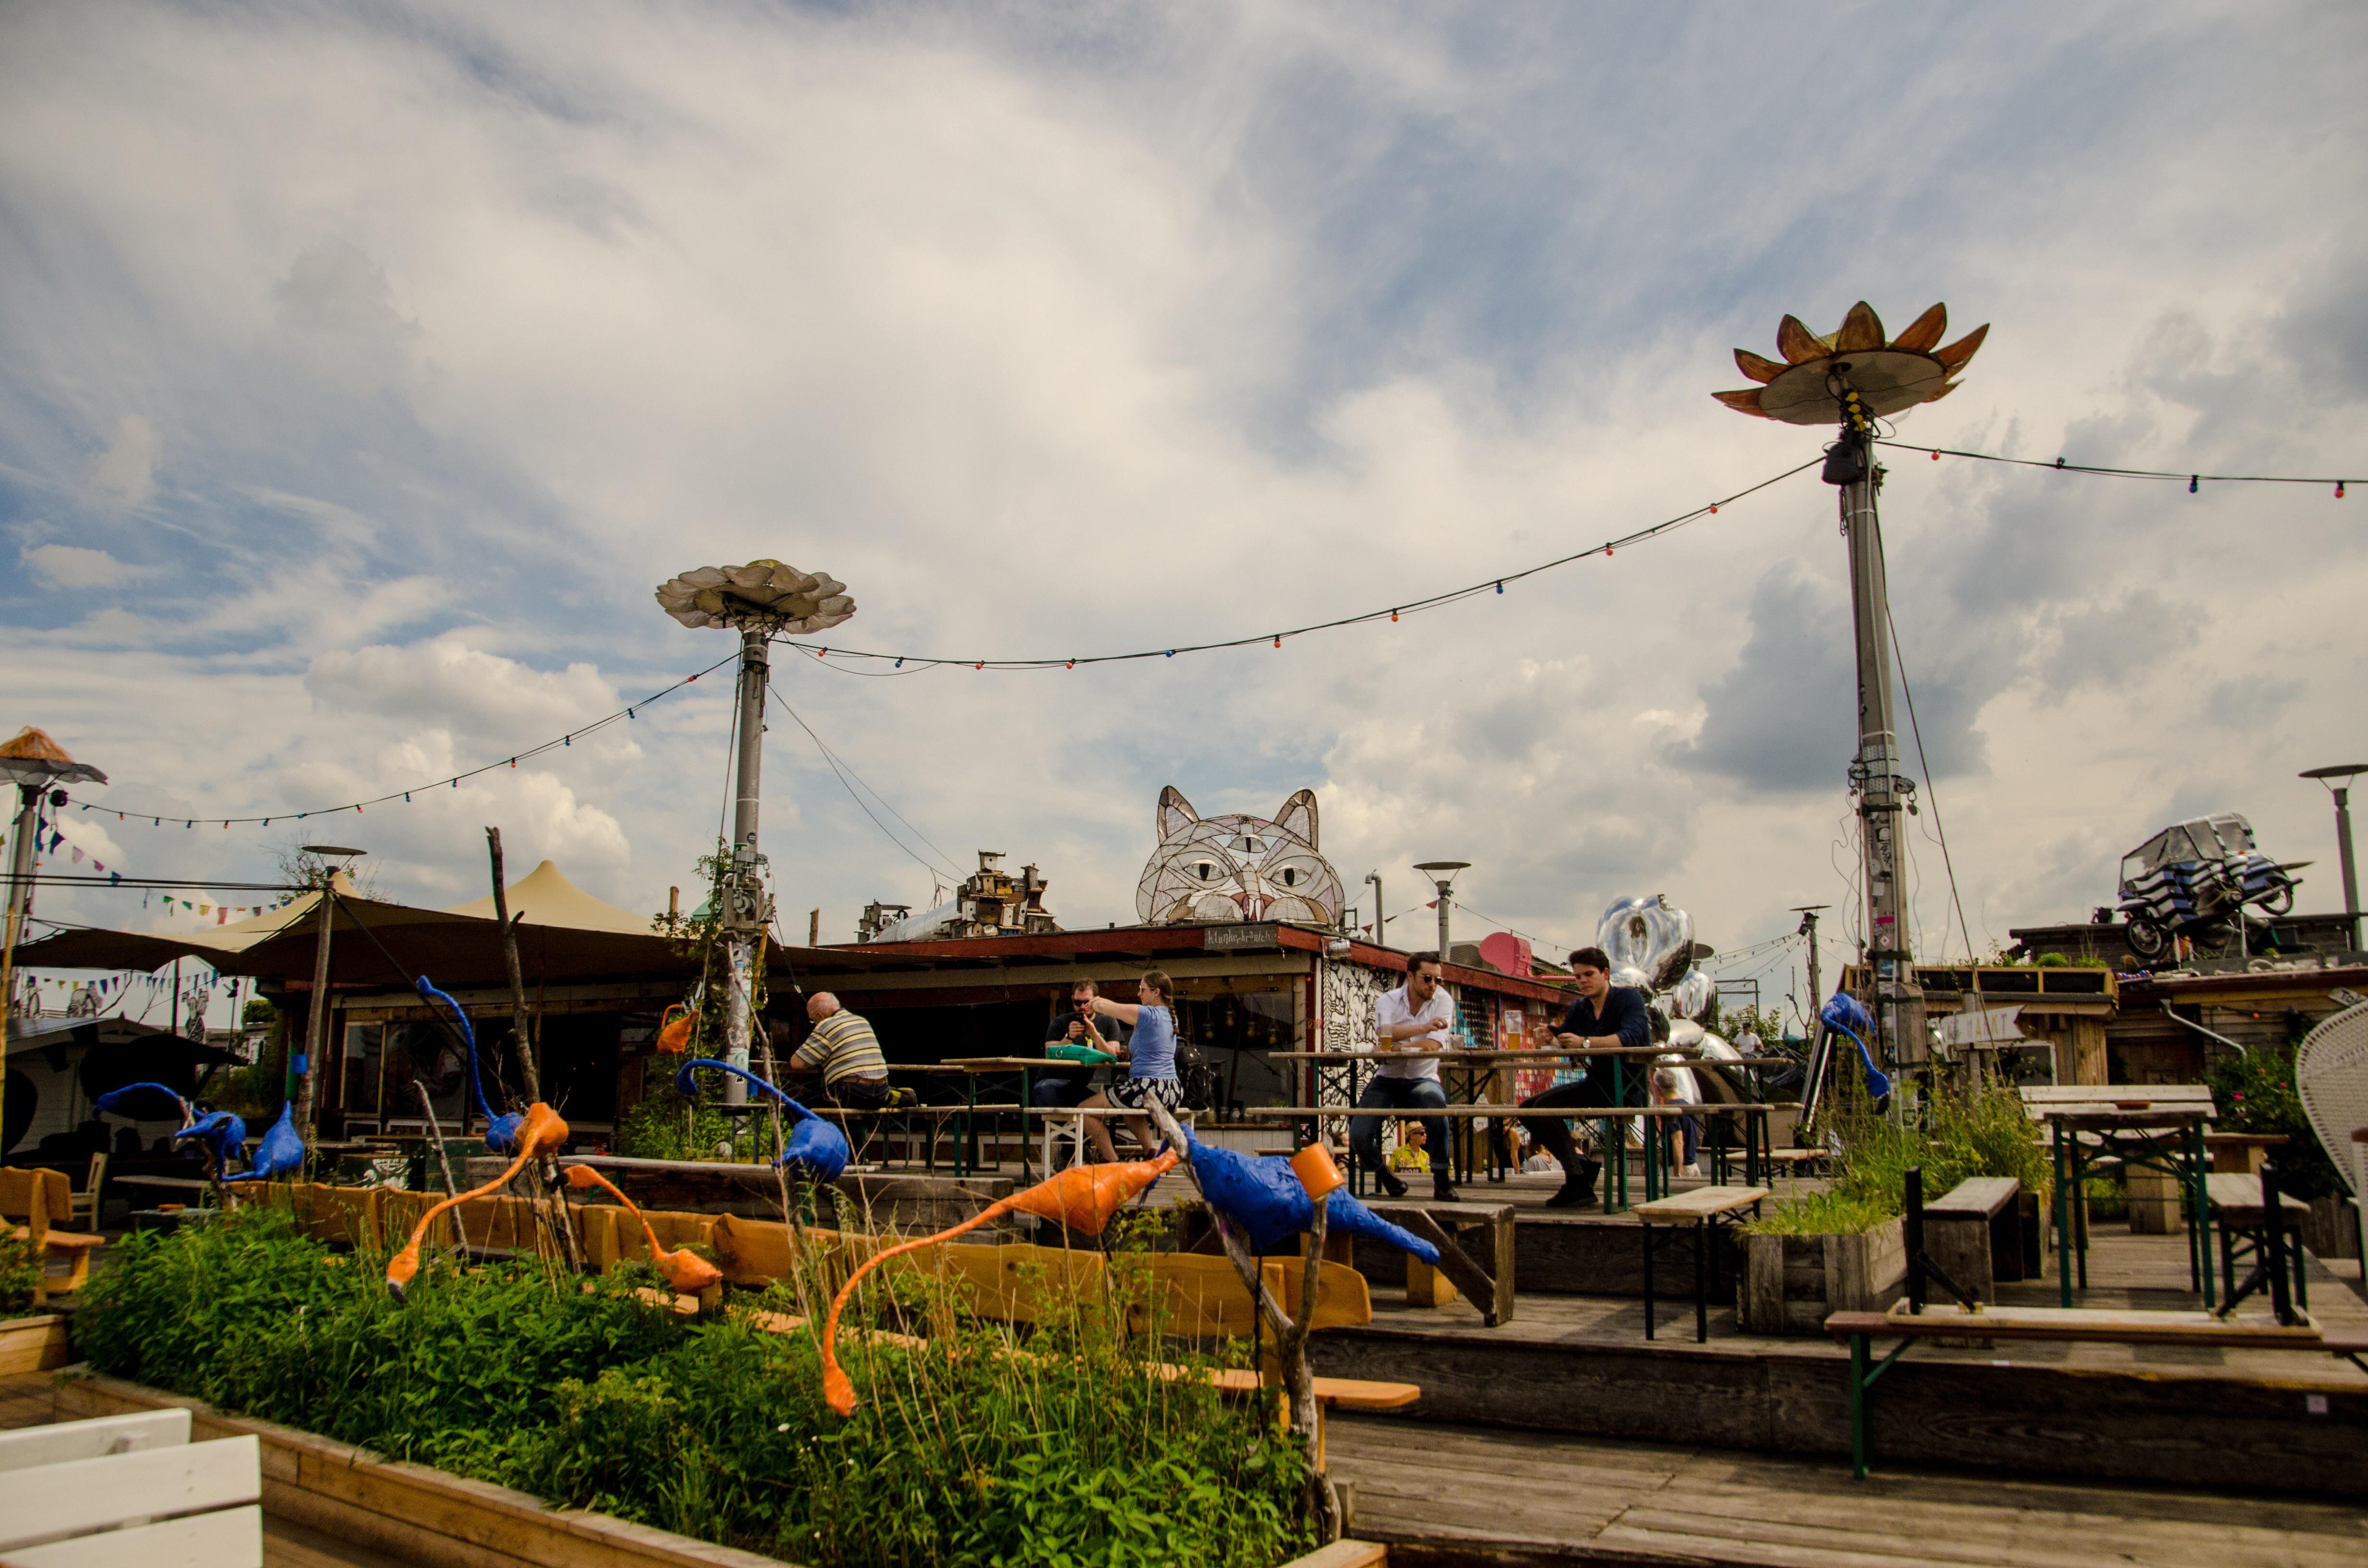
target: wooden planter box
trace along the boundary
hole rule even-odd
[[[2302,1227],[2305,1245],[2321,1260],[2350,1258],[2359,1256],[2360,1236],[2352,1199],[2340,1193],[2311,1199],[2309,1214]]]
[[[71,1359],[66,1318],[56,1313],[0,1320],[0,1375],[35,1372],[53,1369],[67,1365]]]
[[[1818,1335],[1828,1313],[1842,1311],[1884,1311],[1903,1294],[1907,1265],[1903,1220],[1895,1219],[1864,1233],[1839,1235],[1747,1235],[1746,1265],[1740,1302],[1742,1324],[1747,1332],[1766,1335]]]

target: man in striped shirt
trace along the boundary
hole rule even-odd
[[[868,1020],[842,1007],[834,994],[819,992],[809,998],[807,1011],[814,1028],[789,1062],[790,1073],[821,1071],[825,1096],[850,1108],[878,1109],[891,1097],[884,1056]]]

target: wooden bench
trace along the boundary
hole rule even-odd
[[[2269,1319],[2229,1319],[2203,1310],[2166,1312],[1987,1306],[1978,1311],[1935,1305],[1913,1314],[1903,1301],[1886,1312],[1836,1312],[1826,1319],[1826,1331],[1850,1347],[1850,1419],[1854,1476],[1865,1479],[1869,1459],[1868,1414],[1873,1383],[1918,1339],[2095,1343],[2305,1351],[2340,1356],[2368,1371],[2368,1329],[2327,1329],[2306,1323],[2285,1326]],[[1870,1362],[1869,1341],[1897,1338],[1899,1345],[1878,1361]]]
[[[1410,1199],[1370,1200],[1365,1206],[1439,1248],[1440,1263],[1434,1267],[1408,1256],[1405,1261],[1408,1304],[1432,1308],[1452,1303],[1460,1290],[1482,1314],[1485,1326],[1496,1327],[1513,1319],[1515,1296],[1515,1206],[1509,1203],[1464,1202],[1435,1203]],[[1466,1250],[1462,1241],[1475,1233],[1476,1249]],[[1351,1238],[1344,1233],[1337,1237],[1345,1251]],[[1336,1238],[1327,1232],[1327,1246]]]
[[[173,1409],[36,1427],[0,1435],[0,1557],[17,1568],[262,1568],[260,1442],[253,1436],[192,1444],[188,1410]]]
[[[1634,1209],[1643,1239],[1643,1278],[1646,1339],[1656,1337],[1653,1259],[1656,1251],[1688,1229],[1693,1232],[1697,1343],[1707,1341],[1707,1284],[1711,1256],[1722,1234],[1747,1217],[1757,1217],[1760,1202],[1771,1193],[1769,1187],[1747,1186],[1713,1186],[1651,1201]],[[1670,1233],[1666,1236],[1656,1236],[1656,1229]]]
[[[1958,1288],[1978,1301],[1995,1301],[1997,1282],[2024,1278],[2025,1247],[2021,1209],[2021,1183],[2014,1177],[1973,1177],[1960,1183],[1946,1195],[1922,1207],[1923,1237],[1927,1255]]]
[[[2228,1291],[2227,1307],[2234,1307],[2242,1292],[2237,1267],[2240,1260],[2261,1266],[2273,1300],[2279,1293],[2277,1281],[2268,1278],[2273,1260],[2291,1268],[2291,1287],[2295,1306],[2307,1310],[2307,1259],[2299,1236],[2311,1210],[2307,1202],[2287,1194],[2279,1193],[2280,1230],[2288,1233],[2272,1239],[2267,1221],[2263,1179],[2258,1175],[2215,1172],[2206,1176],[2207,1201],[2220,1230],[2220,1252]]]

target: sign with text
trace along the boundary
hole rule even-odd
[[[1217,926],[1205,928],[1203,936],[1203,949],[1213,950],[1271,948],[1279,945],[1277,926],[1271,924]]]

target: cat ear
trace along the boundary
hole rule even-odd
[[[1177,837],[1200,819],[1185,797],[1173,786],[1163,787],[1158,800],[1156,814],[1156,824],[1162,842]]]
[[[1312,790],[1303,789],[1289,798],[1272,820],[1276,827],[1302,838],[1312,847],[1318,846],[1318,817],[1316,798]]]

